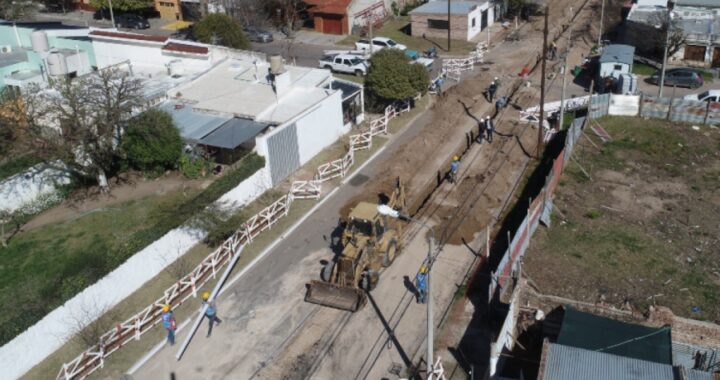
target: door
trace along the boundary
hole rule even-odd
[[[485,29],[488,25],[488,10],[486,10],[482,12],[481,19],[481,30],[485,30]]]
[[[704,62],[705,60],[706,46],[690,45],[685,45],[684,58],[686,60]]]
[[[713,55],[712,60],[711,67],[716,68],[716,67],[720,67],[720,48],[716,47],[715,47],[713,51]]]
[[[342,17],[331,15],[323,15],[323,33],[340,35],[343,34],[342,21]]]

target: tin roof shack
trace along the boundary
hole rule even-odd
[[[687,379],[716,380],[720,373],[720,324],[675,316],[669,308],[651,305],[646,316],[627,303],[621,307],[606,304],[601,298],[596,304],[541,293],[529,284],[530,280],[521,278],[514,289],[509,309],[517,311],[507,314],[502,330],[509,338],[499,334],[490,361],[497,360],[497,375],[503,379],[536,378],[546,380],[585,379],[641,380],[660,379]],[[507,323],[512,323],[512,328],[504,329]],[[502,351],[496,346],[503,342]]]
[[[470,41],[494,22],[494,8],[489,6],[489,1],[450,1],[450,18],[448,26],[448,1],[431,1],[411,11],[411,33],[413,37],[446,38],[449,27],[451,39]]]
[[[628,74],[632,72],[633,63],[635,48],[629,45],[624,45],[616,44],[605,47],[599,59],[599,66],[597,82],[600,92],[604,92],[618,80],[622,74]]]

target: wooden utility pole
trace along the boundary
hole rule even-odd
[[[559,118],[559,122],[558,131],[562,129],[564,125],[565,102],[566,90],[568,71],[568,59],[572,46],[572,38],[573,24],[571,21],[569,28],[568,37],[566,48],[563,66],[563,81],[561,97],[561,102]],[[570,12],[572,15],[572,7],[570,7]]]
[[[548,33],[549,7],[547,4],[545,7],[543,36],[542,62],[541,67],[541,84],[540,107],[540,114],[538,131],[537,152],[537,157],[539,161],[542,156],[544,124],[545,116],[544,108],[545,98],[546,66],[548,43]]]
[[[451,48],[451,0],[447,0],[448,7],[447,10],[447,15],[448,19],[447,24],[448,29],[447,36],[447,40],[448,52],[450,52]]]

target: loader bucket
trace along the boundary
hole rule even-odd
[[[313,280],[308,284],[305,301],[321,305],[354,312],[361,308],[366,302],[366,296],[361,289],[352,287],[340,286],[332,283]]]

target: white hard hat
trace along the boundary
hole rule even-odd
[[[494,77],[494,80],[497,81],[498,79],[498,77]]]

